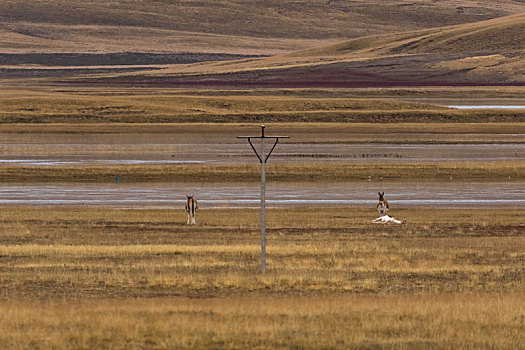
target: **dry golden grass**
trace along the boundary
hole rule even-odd
[[[401,32],[390,34],[365,37],[351,40],[323,48],[312,49],[285,55],[289,57],[314,56],[344,56],[350,54],[357,54],[366,55],[374,51],[374,55],[382,55],[407,53],[411,54],[456,52],[457,53],[466,53],[470,52],[479,53],[497,52],[502,53],[522,50],[525,43],[523,36],[519,35],[525,27],[525,16],[522,12],[514,15],[478,22],[411,32]]]
[[[522,348],[525,344],[522,336],[525,298],[522,293],[500,294],[480,294],[412,295],[381,295],[269,296],[234,296],[224,299],[165,298],[155,299],[107,300],[69,304],[58,302],[0,302],[0,326],[3,331],[0,336],[0,345],[5,349],[43,349],[56,348],[125,349],[238,348],[294,348],[315,349],[324,348],[347,349],[367,348],[498,349]]]
[[[4,86],[1,91],[3,98],[58,98],[62,97],[74,98],[80,96],[130,97],[135,96],[211,96],[231,97],[242,96],[262,97],[260,96],[311,98],[318,99],[322,98],[369,99],[409,100],[414,98],[425,99],[441,98],[446,99],[461,99],[465,100],[476,99],[499,99],[512,98],[523,99],[524,86],[470,86],[398,87],[368,88],[253,88],[234,89],[220,88],[207,89],[203,88],[179,88],[143,86],[139,90],[134,87],[124,86],[63,86],[57,87],[50,84],[41,84],[46,81],[37,79],[30,81],[22,79],[3,79]]]
[[[494,180],[523,179],[525,175],[525,161],[510,161],[478,162],[413,162],[395,163],[369,162],[301,163],[291,164],[268,164],[266,168],[267,178],[272,181],[350,181],[370,179],[393,179],[415,180],[419,179],[436,180]],[[151,165],[112,165],[46,166],[0,166],[0,180],[4,182],[44,182],[49,181],[72,182],[111,182],[117,173],[124,182],[144,181],[183,181],[190,178],[196,181],[256,181],[260,179],[260,168],[258,164],[235,164],[213,165],[192,164],[182,165],[151,164]]]
[[[290,97],[259,97],[193,96],[162,95],[154,96],[79,96],[64,94],[52,94],[41,97],[11,97],[0,99],[0,120],[7,122],[41,123],[46,122],[149,122],[220,121],[224,122],[245,121],[265,115],[274,115],[278,119],[297,118],[304,113],[334,113],[338,114],[365,111],[376,114],[407,111],[428,112],[434,114],[438,111],[458,113],[441,107],[416,103],[357,99],[318,99]]]
[[[284,122],[265,124],[271,134],[290,136],[289,143],[321,142],[326,143],[409,143],[416,142],[420,144],[435,143],[465,143],[474,142],[485,143],[493,141],[491,137],[500,137],[501,143],[522,143],[521,134],[525,134],[525,123],[513,122],[497,123],[442,123],[436,122],[414,123],[336,123],[324,122],[320,123],[310,122],[302,123]],[[4,123],[1,132],[6,137],[11,134],[21,138],[30,137],[34,134],[61,134],[65,135],[78,134],[137,134],[141,133],[152,134],[174,134],[183,139],[187,135],[188,140],[208,141],[229,140],[233,139],[237,136],[255,132],[260,130],[260,124],[252,123],[87,123],[54,123],[46,124]]]
[[[0,100],[0,121],[4,123],[78,123],[159,123],[210,122],[214,123],[281,122],[371,122],[375,123],[388,122],[464,123],[471,122],[523,122],[525,118],[525,110],[457,110],[431,104],[394,100],[387,98],[361,98],[323,97],[321,92],[317,97],[300,96],[260,95],[257,91],[248,93],[247,96],[225,95],[204,96],[197,90],[183,94],[172,91],[165,92],[161,89],[152,93],[140,94],[130,91],[113,95],[71,92],[36,91],[13,89],[9,89]]]
[[[259,274],[258,212],[254,210],[204,210],[199,213],[198,227],[186,226],[183,210],[111,210],[74,208],[54,209],[29,209],[4,209],[0,252],[4,265],[1,281],[3,298],[67,298],[180,295],[195,296],[224,295],[230,293],[276,293],[361,292],[384,293],[407,292],[490,292],[519,291],[524,281],[519,271],[523,268],[524,229],[519,210],[416,210],[398,209],[393,215],[407,220],[408,225],[396,226],[373,225],[368,222],[375,217],[375,209],[310,209],[270,210],[268,214],[268,273],[263,276]]]
[[[508,58],[503,55],[498,54],[474,56],[461,59],[445,61],[435,64],[435,68],[439,69],[460,70],[468,70],[470,75],[479,76],[494,74],[500,72],[505,72],[510,75],[513,74],[513,81],[522,81],[525,76],[525,66],[524,62],[525,54],[525,50],[516,52],[512,57]]]
[[[28,112],[44,115],[68,115],[72,117],[78,114],[97,115],[97,112],[103,112],[107,114],[142,113],[153,114],[157,113],[180,114],[213,114],[236,113],[283,112],[294,111],[298,112],[336,110],[423,110],[445,110],[447,108],[417,103],[391,101],[356,99],[317,99],[294,97],[267,97],[262,98],[237,96],[205,96],[163,95],[153,96],[149,95],[113,96],[84,96],[60,94],[53,94],[46,97],[25,97],[15,98],[11,97],[1,99],[1,111],[7,115]]]
[[[88,348],[340,348],[523,348],[524,307],[523,278],[525,241],[521,210],[395,209],[394,216],[408,220],[407,225],[391,226],[367,224],[375,215],[375,209],[345,208],[269,210],[268,215],[268,272],[264,276],[259,273],[259,251],[258,214],[256,210],[203,210],[198,213],[198,226],[186,226],[183,210],[114,210],[86,208],[3,208],[0,241],[0,346],[7,349]]]

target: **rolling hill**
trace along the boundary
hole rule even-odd
[[[299,1],[263,0],[214,0],[208,1],[186,0],[156,0],[146,1],[124,0],[115,1],[95,0],[4,0],[0,2],[0,53],[107,53],[124,52],[175,53],[188,52],[269,55],[280,54],[352,38],[403,31],[414,31],[427,28],[469,23],[525,12],[525,2],[521,0],[478,1],[468,0],[415,0],[411,1],[401,0],[321,0]]]
[[[98,81],[103,82],[180,86],[341,87],[385,86],[521,84],[525,82],[525,0],[501,0],[496,2],[487,0],[413,0],[314,0],[310,1],[246,0],[214,0],[208,1],[186,0],[117,1],[95,0],[2,0],[0,4],[0,77],[7,79],[33,77],[63,78],[98,74]]]
[[[525,82],[525,13],[473,23],[391,34],[375,35],[344,41],[339,43],[266,58],[256,58],[224,62],[213,62],[171,67],[147,73],[135,73],[135,80],[141,78],[155,83],[168,82],[173,85],[226,85],[304,87],[414,86],[425,85],[519,85]]]

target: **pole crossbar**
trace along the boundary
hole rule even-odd
[[[243,138],[247,139],[252,149],[259,160],[260,163],[262,163],[262,158],[258,153],[251,140],[253,138],[263,139],[261,137],[241,136],[236,138]],[[272,136],[266,137],[266,136],[263,138],[274,138],[275,140],[274,144],[267,155],[264,161],[266,163],[276,146],[280,138],[290,138],[287,136]]]
[[[265,136],[264,133],[265,126],[261,124],[261,136],[239,136],[236,138],[243,139],[247,139],[252,149],[259,160],[261,167],[261,268],[263,275],[266,270],[266,234],[265,211],[265,166],[270,156],[274,150],[280,138],[290,138],[287,136]],[[267,155],[265,155],[265,139],[269,138],[275,139],[274,144]],[[257,151],[255,147],[252,142],[252,139],[261,139],[261,144],[260,155]]]
[[[268,138],[289,138],[289,136],[280,136],[274,135],[276,136],[263,136],[265,137],[259,136],[238,136],[235,138],[242,139],[249,138],[253,139]]]

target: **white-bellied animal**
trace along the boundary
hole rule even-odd
[[[384,192],[378,192],[379,197],[379,201],[376,207],[380,214],[382,216],[386,215],[388,210],[389,210],[389,206],[388,201],[384,199]]]
[[[194,197],[194,195],[190,196],[186,195],[187,199],[187,202],[185,206],[185,209],[187,213],[187,224],[196,224],[195,217],[196,212],[198,209],[197,201]]]
[[[406,220],[401,221],[394,218],[388,215],[384,215],[371,221],[373,223],[387,223],[402,224],[406,224]]]

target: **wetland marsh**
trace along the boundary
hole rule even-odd
[[[0,346],[7,348],[289,348],[429,347],[434,348],[523,348],[524,232],[525,127],[520,123],[267,123],[267,133],[292,136],[278,145],[267,167],[267,274],[260,275],[259,198],[260,169],[249,146],[236,140],[234,136],[258,133],[260,125],[248,123],[130,124],[123,123],[63,124],[3,124],[0,133],[0,329]],[[375,206],[378,191],[384,191],[391,205],[390,215],[408,222],[404,225],[377,225],[369,222],[378,216]],[[200,208],[195,226],[185,225],[184,194],[196,194]]]
[[[200,1],[0,0],[0,295],[0,349],[53,349],[525,349],[525,147],[524,1],[425,0],[411,1]],[[267,271],[261,275],[259,192],[260,166],[248,144],[235,136],[259,134],[263,123],[267,134],[291,136],[278,144],[267,166]],[[373,224],[379,190],[390,203],[389,213],[403,225]],[[187,225],[184,198],[193,193],[200,203],[195,225]]]

